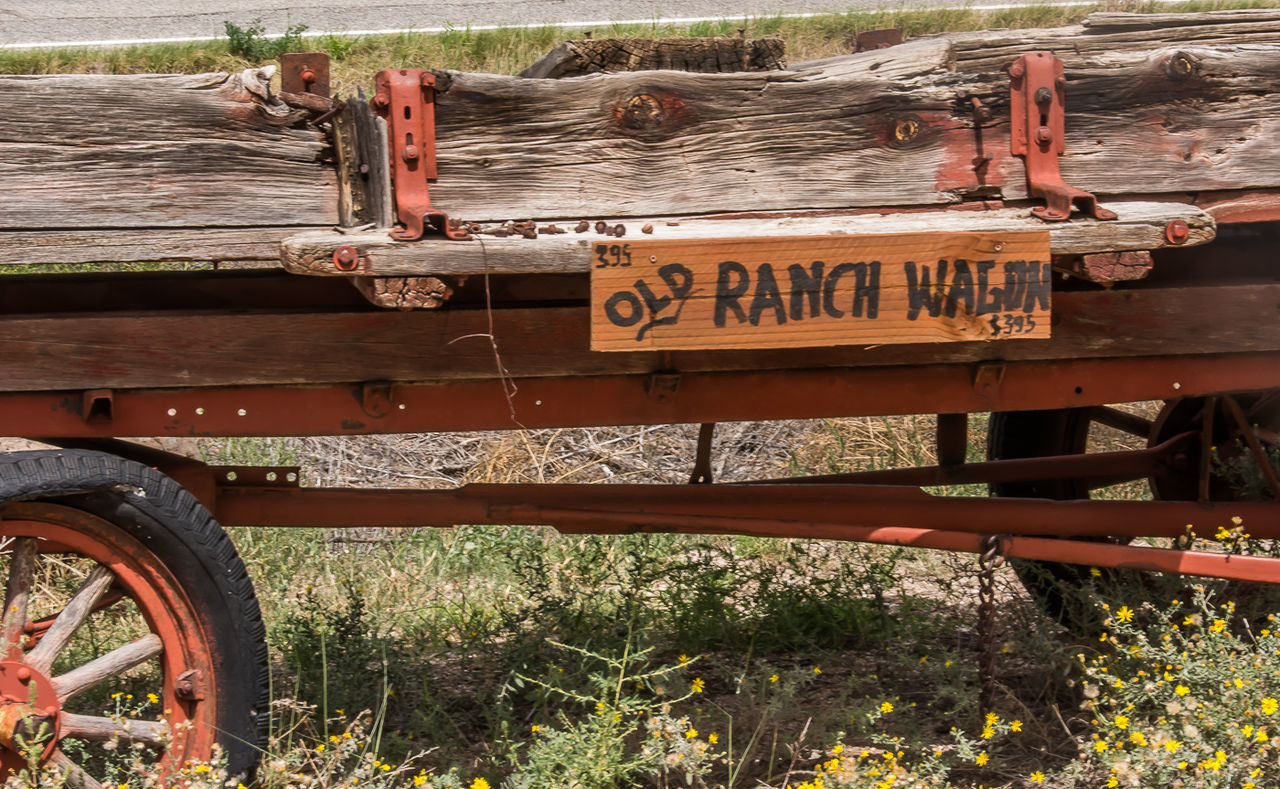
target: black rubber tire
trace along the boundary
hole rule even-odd
[[[992,413],[989,419],[987,457],[991,460],[1015,459],[1080,453],[1085,451],[1089,427],[1088,409],[1058,409],[1052,410]],[[1095,628],[1097,617],[1082,601],[1083,587],[1090,582],[1089,570],[1081,565],[1015,559],[1009,562],[1020,581],[1037,604],[1047,615],[1073,632],[1083,633]],[[1088,498],[1088,490],[1073,480],[1044,480],[989,484],[989,491],[992,496],[1062,500]]]
[[[264,745],[269,715],[268,667],[264,625],[254,590],[244,565],[226,533],[201,504],[172,479],[144,465],[104,453],[80,450],[52,450],[0,454],[0,502],[45,501],[82,510],[109,522],[145,544],[178,579],[206,633],[216,675],[204,681],[217,693],[216,740],[226,755],[230,774],[248,783],[252,777]]]

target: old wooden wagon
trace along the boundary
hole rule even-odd
[[[61,448],[0,456],[7,590],[0,630],[0,761],[12,771],[28,756],[67,768],[74,786],[99,786],[67,744],[134,740],[168,765],[226,747],[234,771],[250,770],[265,717],[266,647],[252,584],[219,524],[322,527],[545,523],[565,532],[679,531],[855,540],[979,552],[1047,570],[1032,587],[1051,611],[1060,610],[1081,564],[1118,572],[1165,571],[1256,581],[1280,580],[1278,559],[1186,547],[1187,526],[1280,538],[1276,457],[1280,427],[1280,271],[1273,258],[1280,211],[1280,13],[1254,11],[1189,15],[1096,14],[1080,27],[930,37],[781,69],[770,46],[719,41],[637,51],[568,44],[529,77],[397,69],[379,73],[373,98],[329,99],[326,61],[316,53],[286,56],[278,94],[259,68],[236,75],[0,77],[0,247],[5,265],[24,265],[0,284],[0,432]],[[703,427],[688,486],[471,485],[449,490],[322,489],[300,485],[297,468],[217,467],[121,439],[154,436],[296,436],[700,422]],[[717,421],[936,413],[938,466],[718,485],[709,471]],[[108,678],[150,661],[161,720],[124,720],[79,703]],[[129,610],[136,626],[81,663],[73,646],[82,623]],[[992,411],[988,460],[966,463],[967,415]],[[1090,430],[1100,425],[1138,437],[1138,450],[1090,452]],[[1109,485],[1150,479],[1152,501],[1107,499]],[[988,483],[992,498],[932,495],[924,487]],[[76,568],[78,584],[58,595],[48,568]],[[1114,405],[1162,400],[1155,419]],[[215,263],[121,271],[118,263]],[[666,69],[609,71],[643,61]]]

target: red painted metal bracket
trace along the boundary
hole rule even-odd
[[[376,112],[387,120],[389,129],[389,154],[398,220],[405,227],[392,230],[392,237],[399,240],[414,240],[422,238],[429,227],[453,240],[466,240],[471,237],[466,230],[454,226],[445,212],[431,206],[428,183],[437,176],[434,105],[436,77],[430,72],[419,69],[391,69],[379,71],[376,76],[376,92],[371,103]]]
[[[1047,206],[1032,208],[1032,214],[1046,221],[1064,221],[1069,219],[1073,204],[1098,220],[1116,220],[1116,214],[1099,206],[1093,194],[1067,185],[1060,174],[1058,157],[1065,152],[1065,79],[1062,61],[1049,52],[1032,52],[1021,57],[1009,66],[1011,81],[1011,153],[1025,159],[1029,195],[1045,199]]]

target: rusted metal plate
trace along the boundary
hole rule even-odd
[[[861,52],[886,48],[903,43],[903,33],[898,27],[865,31],[857,34],[855,41],[855,52]]]
[[[1048,231],[987,233],[883,234],[682,241],[604,241],[592,243],[591,349],[598,351],[811,347],[840,345],[1048,338],[1050,334],[1050,294],[1052,279]]]
[[[280,56],[281,74],[281,90],[286,93],[299,94],[311,94],[327,98],[330,96],[330,59],[328,54],[323,52],[305,52],[303,53],[285,53]]]

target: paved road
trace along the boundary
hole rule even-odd
[[[387,4],[373,0],[163,0],[124,2],[117,0],[0,0],[0,47],[34,43],[102,42],[216,37],[222,35],[225,20],[245,27],[259,17],[268,33],[282,32],[290,24],[305,24],[313,32],[440,28],[446,25],[459,26],[519,25],[582,21],[639,20],[662,18],[709,18],[873,8],[885,5],[890,0],[734,0],[730,3],[707,0],[638,0],[604,3],[587,0],[444,0],[433,2]],[[937,0],[892,0],[891,5],[938,5]]]

